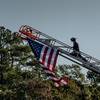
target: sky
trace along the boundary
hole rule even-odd
[[[70,40],[71,37],[76,37],[80,47],[80,50],[98,59],[100,59],[100,35],[100,0],[0,0],[0,25],[5,27],[15,32],[16,31],[18,31],[21,25],[28,25],[33,27],[34,28],[38,29],[43,32],[63,42],[69,44],[67,45],[72,45],[71,41]],[[59,62],[57,63],[63,63],[67,64],[67,60],[62,58],[61,58]]]

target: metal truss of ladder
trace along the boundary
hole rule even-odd
[[[31,34],[33,39],[36,41],[38,41],[44,43],[44,44],[52,47],[55,48],[59,49],[60,51],[59,55],[69,60],[82,66],[86,68],[99,74],[100,74],[100,60],[97,59],[85,53],[80,51],[81,57],[77,56],[75,56],[71,55],[72,50],[73,51],[72,47],[54,38],[42,32],[39,32],[41,31],[35,29],[31,27],[26,25],[22,25],[19,31],[20,31],[22,34],[24,30],[25,33],[23,34],[28,36],[26,37],[30,37],[29,38],[31,37],[27,35],[26,33],[30,34],[29,33],[31,29],[31,33],[33,34]],[[35,38],[33,38],[34,35]]]

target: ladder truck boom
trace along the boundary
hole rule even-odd
[[[32,39],[36,41],[42,42],[42,43],[51,47],[59,49],[60,51],[59,55],[69,60],[82,66],[86,68],[99,74],[100,74],[100,60],[97,59],[81,51],[80,52],[80,53],[82,57],[83,58],[79,57],[78,57],[71,55],[71,53],[73,50],[71,46],[67,45],[67,44],[60,41],[40,31],[31,27],[26,25],[22,25],[19,30],[20,33],[25,35],[27,37]],[[85,61],[81,58],[87,59]]]

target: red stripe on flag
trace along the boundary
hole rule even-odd
[[[42,62],[41,62],[44,66],[45,62],[46,56],[48,49],[48,47],[45,47],[45,49],[43,53],[43,54]]]
[[[54,49],[52,48],[50,52],[49,58],[48,61],[48,65],[47,65],[49,68],[52,58],[52,54],[53,56]]]
[[[69,78],[66,76],[60,77],[62,78],[58,78],[55,76],[51,76],[50,78],[54,83],[56,87],[67,85],[68,85],[69,81]]]

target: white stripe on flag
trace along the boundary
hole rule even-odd
[[[41,51],[40,60],[39,58],[40,62],[43,62],[43,57],[45,50],[46,46],[43,46],[42,50]]]
[[[51,48],[49,48],[46,55],[45,64],[43,65],[48,66],[48,62],[51,50]]]
[[[65,85],[67,84],[67,80],[62,79],[61,82],[62,83]]]
[[[60,85],[59,83],[55,82],[54,81],[54,85],[57,87],[61,86]]]
[[[54,63],[57,51],[56,48],[53,53],[52,57],[49,68],[52,72],[53,66],[54,68]]]

